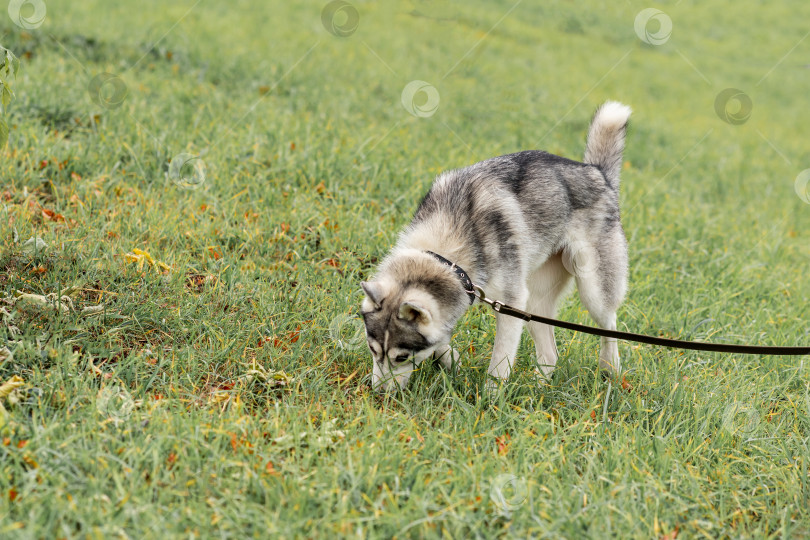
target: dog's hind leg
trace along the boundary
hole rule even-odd
[[[575,275],[577,286],[582,303],[596,323],[603,329],[617,330],[616,312],[623,301],[627,286],[627,260],[626,241],[620,227],[615,227],[600,237],[597,246],[583,242],[573,242],[566,250],[564,260],[569,271]],[[602,337],[598,367],[612,375],[618,375],[621,371],[621,365],[617,339]]]
[[[530,293],[527,305],[527,312],[550,318],[555,318],[560,300],[568,290],[571,283],[571,276],[563,265],[561,254],[554,254],[547,261],[530,275],[528,285]],[[554,334],[554,327],[536,322],[529,322],[528,329],[535,345],[538,368],[546,379],[550,379],[557,362],[558,354]]]

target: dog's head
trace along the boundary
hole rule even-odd
[[[467,297],[462,286],[453,272],[429,255],[418,252],[416,256],[391,258],[384,263],[378,275],[371,281],[360,283],[365,295],[361,310],[365,325],[368,344],[373,360],[372,387],[377,390],[387,390],[405,387],[411,375],[423,361],[448,345],[456,322],[466,308],[465,301]]]

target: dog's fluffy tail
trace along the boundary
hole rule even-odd
[[[616,101],[608,101],[598,108],[591,122],[587,138],[584,162],[599,167],[605,176],[609,184],[616,188],[619,184],[619,176],[622,164],[622,156],[625,144],[626,127],[631,113],[630,107]]]

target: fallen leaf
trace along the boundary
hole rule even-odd
[[[511,438],[508,433],[503,436],[497,437],[495,438],[498,448],[498,454],[503,456],[507,454],[509,444],[508,440]]]
[[[57,222],[61,222],[65,221],[64,216],[50,209],[42,208],[41,211],[42,215],[48,220]]]
[[[295,330],[288,333],[288,340],[290,344],[294,343],[298,341],[300,337],[300,333],[301,327],[302,326],[298,325]]]
[[[198,292],[202,291],[206,285],[213,285],[217,283],[217,277],[213,275],[191,274],[186,277],[186,285],[188,288]]]
[[[127,261],[136,263],[139,271],[143,269],[144,265],[148,263],[150,267],[167,272],[171,271],[171,267],[168,265],[160,261],[155,261],[151,255],[147,252],[138,248],[133,248],[132,252],[127,253],[124,255]]]
[[[679,527],[680,526],[676,525],[673,530],[668,533],[661,536],[659,540],[674,540],[678,537]]]
[[[29,253],[40,252],[47,248],[47,243],[40,237],[31,237],[23,244],[22,248],[24,252]]]
[[[8,380],[0,386],[0,399],[5,398],[9,396],[13,390],[22,386],[25,384],[24,380],[18,375],[14,375]]]

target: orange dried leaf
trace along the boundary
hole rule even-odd
[[[659,540],[674,540],[678,537],[679,527],[680,526],[676,525],[673,530],[668,533],[661,536]]]
[[[509,433],[505,435],[500,437],[496,437],[496,441],[498,448],[498,455],[506,455],[508,451],[508,445],[509,447],[508,439],[510,438]]]
[[[290,344],[294,343],[298,341],[300,337],[300,333],[301,327],[299,324],[295,330],[288,333],[288,340]]]
[[[65,221],[64,216],[50,209],[42,208],[41,212],[44,217],[49,220],[58,222]]]

